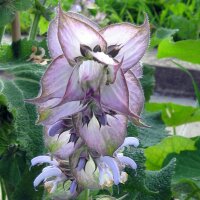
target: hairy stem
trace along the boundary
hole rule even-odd
[[[0,27],[0,45],[5,31],[5,26],[1,26],[3,27]]]
[[[12,27],[12,42],[16,42],[20,40],[21,38],[21,32],[20,25],[19,12],[16,12],[15,17],[11,25]]]
[[[31,28],[29,34],[29,40],[34,40],[36,38],[38,27],[39,22],[41,14],[39,12],[35,14],[33,22],[31,26]],[[43,0],[41,3],[43,6],[46,2],[46,0]]]

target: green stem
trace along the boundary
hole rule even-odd
[[[35,40],[37,33],[38,26],[41,14],[42,13],[36,13],[34,17],[33,24],[32,22],[31,28],[29,34],[29,40]],[[46,2],[46,0],[43,0],[41,3],[43,6]]]
[[[5,26],[1,26],[3,27],[0,27],[0,45],[5,31]]]
[[[173,135],[177,135],[176,131],[176,127],[174,125],[173,127]]]
[[[89,198],[90,190],[88,189],[86,190],[85,191],[85,199],[84,197],[85,200],[89,200]]]
[[[2,200],[6,200],[7,197],[5,188],[4,184],[3,179],[0,179],[1,195]]]

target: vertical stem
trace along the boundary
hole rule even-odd
[[[7,199],[6,192],[4,184],[3,179],[0,179],[0,184],[1,192],[1,196],[2,200],[6,200]]]
[[[33,22],[31,28],[29,35],[29,40],[34,40],[36,36],[37,32],[38,25],[40,17],[40,14],[36,13],[38,14],[35,14]]]
[[[0,45],[5,31],[5,26],[1,26],[3,27],[0,27]]]
[[[89,197],[90,191],[91,190],[87,189],[85,191],[85,198],[83,199],[88,200],[89,200]]]
[[[12,42],[16,42],[20,40],[21,38],[21,32],[20,25],[19,12],[16,12],[15,17],[11,25],[12,27]]]
[[[176,131],[176,127],[174,125],[173,127],[173,135],[177,135]]]
[[[34,17],[33,24],[32,22],[31,28],[29,34],[29,38],[27,39],[31,40],[34,40],[37,34],[37,31],[40,18],[41,14],[40,13],[36,13]],[[44,0],[40,3],[44,5],[46,2],[46,0]]]

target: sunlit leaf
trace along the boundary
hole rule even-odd
[[[171,41],[173,40],[169,38],[164,40],[159,44],[158,49],[158,58],[163,58],[170,57],[177,58],[181,60],[190,62],[198,64],[199,62],[200,64],[200,54],[199,56],[200,48],[200,40],[186,40],[175,42]]]

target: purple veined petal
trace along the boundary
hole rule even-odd
[[[104,75],[104,69],[102,64],[96,63],[98,62],[87,60],[89,61],[83,61],[79,68],[79,82],[81,85],[81,87],[84,91],[91,90],[94,92],[95,92],[99,89],[103,79]]]
[[[142,78],[143,74],[143,72],[142,65],[139,61],[136,65],[131,68],[130,67],[130,71],[134,74],[137,79],[138,79]]]
[[[56,167],[49,169],[44,171],[37,176],[33,183],[34,187],[37,187],[42,181],[51,177],[57,176],[56,177],[61,175],[62,173],[62,171],[58,168],[54,168]]]
[[[57,166],[60,164],[54,159],[53,159],[49,156],[38,156],[34,158],[31,160],[31,165],[34,166],[38,164],[48,163],[53,165]]]
[[[102,106],[113,110],[117,112],[118,113],[132,116],[138,118],[138,117],[135,113],[131,113],[131,112],[129,109],[129,94],[128,89],[124,75],[121,69],[120,69],[117,74],[115,82],[112,84],[107,85],[102,89],[101,94],[101,102]]]
[[[150,31],[147,14],[144,22],[141,26],[137,26],[132,24],[127,23],[117,24],[111,25],[101,30],[100,32],[105,39],[108,45],[108,46],[115,45],[121,45],[122,48],[120,50],[118,54],[115,58],[120,61],[124,57],[124,61],[122,67],[123,70],[126,71],[137,63],[141,59],[145,52],[149,44],[149,37]]]
[[[98,24],[97,24],[85,16],[79,13],[77,13],[72,11],[68,11],[66,14],[71,17],[76,19],[84,23],[85,23],[94,29],[94,30],[99,31],[100,28],[99,28]]]
[[[137,167],[137,163],[136,165],[135,161],[128,157],[124,156],[120,156],[116,157],[120,160],[120,162],[131,167],[132,169],[136,169]]]
[[[81,87],[80,83],[79,82],[79,66],[75,66],[71,75],[68,82],[63,98],[61,100],[58,105],[60,105],[70,101],[74,101],[83,100],[85,98],[85,94]]]
[[[64,54],[69,61],[69,62],[73,61],[76,57],[82,56],[81,52],[80,51],[80,45],[85,45],[93,49],[96,45],[100,45],[102,51],[105,51],[107,47],[106,41],[103,38],[98,32],[86,23],[70,16],[63,12],[60,7],[59,12],[59,19],[58,34],[58,38],[60,42],[62,50],[63,50]]]
[[[120,149],[124,148],[122,147],[131,146],[138,147],[139,145],[139,140],[137,138],[133,137],[126,137],[123,143],[119,148]]]
[[[83,105],[79,102],[81,101],[72,101],[74,102],[69,102],[53,108],[44,108],[46,109],[41,108],[38,109],[39,113],[39,116],[38,123],[45,125],[51,125],[67,117],[75,114],[83,110],[87,107],[87,105]]]
[[[70,130],[72,127],[72,121],[71,119],[67,119],[65,120],[61,120],[57,122],[56,123],[51,125],[52,126],[47,127],[47,131],[48,135],[52,137],[56,135],[59,135],[65,131]]]
[[[80,127],[79,134],[80,132],[80,136],[89,148],[97,152],[101,155],[108,155],[112,156],[115,151],[123,142],[126,135],[126,131],[127,119],[122,115],[117,115],[113,116],[107,115],[107,119],[108,125],[102,126],[100,127],[97,119],[94,115],[87,126],[87,124],[86,124],[82,127]]]
[[[133,66],[137,64],[139,61],[144,55],[147,48],[148,48],[150,35],[150,31],[149,24],[147,16],[144,23],[141,27],[140,31],[131,39],[123,46],[116,57],[116,59],[119,59],[124,58],[123,66],[121,67],[123,70],[125,72]]]
[[[125,77],[128,89],[129,95],[129,108],[131,112],[136,114],[136,115],[140,116],[141,112],[142,112],[145,100],[143,90],[139,81],[138,80],[130,70],[125,73]]]
[[[114,66],[119,64],[119,62],[115,60],[103,52],[89,52],[89,54],[93,56],[95,59],[104,64],[109,65],[114,65]]]
[[[77,182],[75,180],[73,181],[72,182],[70,186],[70,192],[72,195],[76,193],[77,186]]]
[[[49,51],[52,58],[55,58],[63,54],[63,52],[60,45],[58,38],[58,19],[56,16],[56,18],[52,20],[49,26],[47,34],[47,42]]]
[[[52,61],[52,62],[46,71],[41,80],[41,90],[39,96],[34,99],[26,100],[29,102],[39,104],[44,102],[53,98],[60,98],[64,96],[68,81],[72,73],[73,69],[68,63],[66,59],[63,55],[61,55]]]
[[[117,163],[114,158],[107,156],[103,156],[102,158],[101,156],[101,161],[105,163],[106,163],[107,166],[111,169],[113,176],[115,185],[118,185],[120,182],[120,173],[119,168],[117,164]]]

